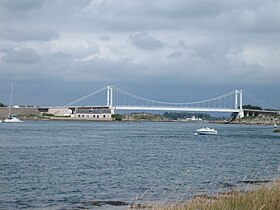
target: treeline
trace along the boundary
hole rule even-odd
[[[250,104],[246,105],[243,105],[242,108],[245,109],[250,109],[259,110],[263,110],[261,107],[252,105]]]
[[[249,105],[245,105],[241,106],[244,108],[242,109],[248,109],[261,110],[276,111],[275,109],[264,109],[258,106],[253,106],[255,105],[247,104]]]
[[[195,113],[179,112],[166,112],[162,115],[165,117],[171,120],[175,120],[189,118],[194,117],[204,119],[204,120],[208,120],[212,119],[210,115],[209,114],[201,113]]]

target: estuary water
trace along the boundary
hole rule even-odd
[[[272,132],[272,126],[230,125],[175,122],[86,122],[41,121],[28,121],[18,124],[0,124],[0,209],[115,209],[125,209],[128,203],[142,203],[153,202],[163,204],[169,202],[181,202],[197,194],[206,194],[238,188],[247,187],[243,180],[270,180],[279,177],[280,151],[280,135]],[[194,131],[204,125],[219,130],[219,135],[209,136],[195,136]],[[122,204],[126,206],[117,206]]]

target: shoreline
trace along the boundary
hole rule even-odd
[[[189,122],[178,120],[150,120],[140,119],[142,120],[136,119],[129,119],[115,120],[114,118],[108,119],[94,119],[88,118],[58,117],[44,117],[37,116],[33,117],[20,117],[21,120],[26,121],[67,121],[88,122],[176,122],[190,124],[196,124],[194,123],[200,124],[201,122]],[[277,124],[272,121],[268,122],[258,121],[238,120],[239,119],[229,122],[220,120],[206,121],[201,121],[203,122],[201,123],[206,122],[212,124],[230,124],[235,125],[233,124],[240,125],[256,125],[269,126]],[[4,120],[5,119],[0,119],[0,121]],[[280,126],[280,122],[276,123],[279,124]]]
[[[181,202],[177,202],[169,204],[162,204],[150,203],[142,204],[138,203],[129,205],[127,209],[137,209],[141,210],[145,209],[164,210],[192,210],[196,209],[203,210],[209,210],[216,209],[214,210],[235,209],[259,209],[274,210],[278,210],[280,206],[280,180],[276,179],[268,182],[266,181],[262,183],[258,182],[254,183],[247,183],[252,184],[245,189],[228,189],[231,191],[227,191],[217,192],[212,194],[208,194],[194,195],[189,199],[185,201]]]

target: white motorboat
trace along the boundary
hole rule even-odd
[[[196,135],[198,134],[203,135],[217,135],[218,133],[218,131],[214,129],[212,129],[208,127],[203,127],[201,128],[196,130],[195,136]]]

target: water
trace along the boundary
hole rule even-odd
[[[244,187],[239,181],[251,179],[261,180],[279,177],[280,149],[280,135],[272,132],[273,127],[267,126],[226,125],[211,124],[207,125],[218,130],[219,136],[195,136],[194,131],[204,125],[196,123],[183,123],[175,122],[155,123],[123,122],[117,123],[103,122],[69,122],[47,121],[27,121],[20,124],[0,124],[0,209],[75,209],[79,208],[96,209],[125,209],[125,207],[118,207],[104,201],[138,202],[142,203],[151,202],[163,203],[177,201],[182,201],[196,194],[211,193],[220,190],[226,190],[232,187]]]

